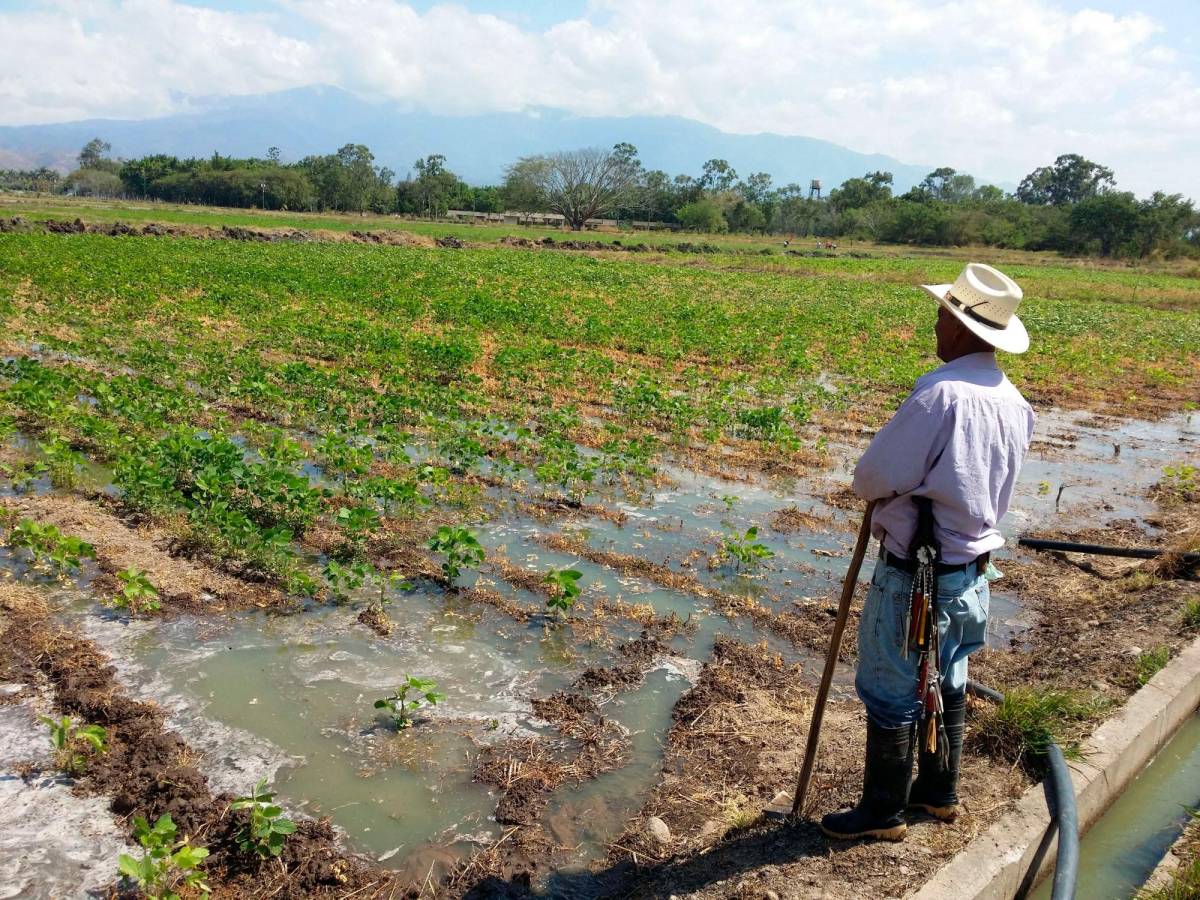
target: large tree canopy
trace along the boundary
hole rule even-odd
[[[505,189],[507,196],[527,197],[538,206],[561,214],[573,230],[580,230],[588,220],[616,208],[629,200],[641,171],[635,148],[627,144],[619,144],[610,151],[594,148],[523,157],[507,170]]]
[[[1059,156],[1051,166],[1039,167],[1025,177],[1019,185],[1016,196],[1022,202],[1038,205],[1064,205],[1078,203],[1113,187],[1114,179],[1112,170],[1089,160],[1077,154],[1065,154]]]

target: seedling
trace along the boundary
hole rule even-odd
[[[336,524],[342,528],[346,541],[342,553],[349,558],[359,558],[365,553],[367,537],[380,526],[380,517],[376,510],[367,506],[346,506],[339,509],[336,518]]]
[[[725,535],[719,553],[724,558],[732,557],[735,561],[737,569],[756,567],[761,560],[771,558],[775,555],[767,546],[757,541],[758,527],[751,527],[743,534]]]
[[[550,571],[543,580],[546,584],[550,585],[554,592],[547,600],[547,606],[553,613],[564,614],[572,608],[581,593],[579,582],[582,576],[580,571],[572,569]]]
[[[1186,629],[1195,629],[1200,628],[1200,599],[1194,599],[1187,602],[1183,615],[1183,624]]]
[[[446,559],[441,566],[443,573],[448,580],[453,581],[460,576],[463,567],[475,568],[482,563],[485,554],[476,537],[464,527],[441,526],[428,545],[432,551],[446,553]]]
[[[135,616],[143,613],[157,611],[161,608],[159,594],[145,573],[133,566],[117,573],[117,577],[121,584],[121,588],[109,601],[110,605],[116,608],[126,608]]]
[[[180,900],[179,889],[186,888],[200,891],[203,898],[207,898],[211,889],[205,881],[205,873],[198,867],[209,854],[208,848],[193,847],[186,838],[176,842],[177,829],[170,815],[164,813],[151,827],[145,818],[136,815],[134,819],[134,835],[145,851],[140,859],[122,853],[117,861],[120,874],[133,880],[146,896],[155,900]]]
[[[346,565],[332,559],[327,562],[322,572],[328,584],[331,598],[337,603],[343,603],[349,600],[349,592],[362,588],[371,578],[375,571],[368,563],[360,562]]]
[[[1189,500],[1194,500],[1200,493],[1200,469],[1191,464],[1183,463],[1173,466],[1168,466],[1163,469],[1164,476],[1157,484],[1156,491],[1161,500],[1168,503],[1176,503]]]
[[[433,706],[445,699],[445,695],[436,691],[437,684],[433,680],[409,676],[393,693],[387,697],[374,701],[374,709],[386,709],[391,713],[394,723],[398,729],[405,729],[413,724],[411,714],[426,704]]]
[[[232,811],[249,810],[250,818],[246,826],[238,834],[238,845],[243,852],[252,852],[264,857],[279,856],[289,835],[296,831],[296,824],[283,816],[282,808],[273,803],[274,793],[265,791],[266,781],[264,777],[253,787],[251,795],[238,798],[229,805]]]
[[[34,567],[50,567],[62,577],[81,569],[82,558],[95,558],[94,546],[76,537],[64,534],[54,525],[40,523],[26,518],[21,520],[9,530],[7,542],[14,548],[24,548],[30,553]]]
[[[45,716],[39,716],[39,721],[48,726],[50,743],[54,751],[55,762],[59,769],[72,775],[80,774],[86,767],[89,756],[107,753],[107,730],[99,725],[75,726],[71,718],[65,715],[58,721]]]
[[[73,450],[68,442],[60,436],[54,435],[37,445],[45,457],[45,470],[49,475],[52,486],[63,488],[74,488],[78,482],[77,474],[79,469],[85,461],[83,454]]]

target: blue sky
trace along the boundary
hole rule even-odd
[[[1063,152],[1080,152],[1116,169],[1119,183],[1143,194],[1159,186],[1200,198],[1200,182],[1194,162],[1200,141],[1200,0],[595,0],[464,0],[455,4],[416,0],[0,0],[0,124],[159,116],[189,107],[190,98],[255,94],[314,84],[330,84],[364,96],[450,115],[552,107],[583,115],[680,115],[730,131],[807,135],[917,163],[948,164],[984,179],[1011,182]]]

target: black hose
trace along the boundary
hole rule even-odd
[[[1019,538],[1018,544],[1032,549],[1082,553],[1143,559],[1157,558],[1167,552],[1160,548],[1133,548],[1088,544],[1054,540],[1030,538]],[[1200,553],[1196,552],[1180,553],[1180,558],[1187,564],[1200,563]]]
[[[1058,844],[1052,891],[1052,900],[1074,900],[1079,860],[1079,830],[1074,788],[1064,754],[1057,744],[1051,743],[1048,752],[1049,772],[1048,779],[1053,794],[1058,823]]]
[[[1051,896],[1053,900],[1074,900],[1079,862],[1079,827],[1074,788],[1064,754],[1057,744],[1050,743],[1047,754],[1048,768],[1045,789],[1051,822],[1034,857],[1032,864],[1015,896],[1024,898],[1032,888],[1036,873],[1055,833],[1058,833],[1058,844]],[[998,703],[1004,702],[1002,693],[969,679],[966,686],[967,693]]]

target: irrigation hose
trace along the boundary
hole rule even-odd
[[[1036,538],[1020,538],[1017,544],[1031,549],[1081,553],[1143,559],[1155,559],[1167,552],[1160,548],[1132,548],[1104,545],[1088,544]],[[1189,565],[1200,563],[1200,552],[1186,552],[1179,555],[1182,561]]]
[[[1055,900],[1075,900],[1079,860],[1079,827],[1074,788],[1063,752],[1056,744],[1051,743],[1047,751],[1048,771],[1046,781],[1047,803],[1051,817],[1051,823],[1045,834],[1031,866],[1016,894],[1016,898],[1023,898],[1031,888],[1036,872],[1054,834],[1058,833],[1058,843],[1051,897]],[[1003,702],[1003,693],[969,679],[965,689],[972,695],[997,703]]]

